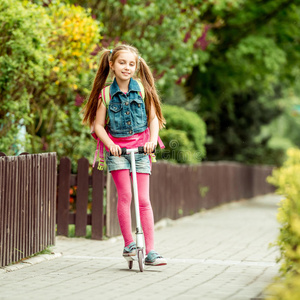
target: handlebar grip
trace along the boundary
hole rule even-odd
[[[140,154],[144,154],[145,152],[144,151],[144,147],[142,146],[140,147],[138,147],[138,153]],[[153,153],[155,153],[156,148],[155,146],[152,152]]]
[[[138,147],[138,152],[139,154],[143,154],[144,152],[144,148],[145,147],[142,146]]]
[[[121,148],[121,155],[125,155],[128,153],[126,151],[128,150],[125,148]],[[111,154],[110,150],[108,153],[109,156],[113,156],[113,154]]]

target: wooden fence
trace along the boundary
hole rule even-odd
[[[273,192],[274,188],[266,182],[266,177],[272,173],[272,167],[266,166],[249,166],[232,162],[205,162],[200,165],[180,165],[163,162],[158,162],[153,165],[152,174],[150,178],[150,196],[153,209],[155,222],[165,218],[175,219],[186,216],[204,209],[208,209],[230,201],[252,198],[256,196]],[[57,223],[57,234],[68,235],[68,224],[76,224],[75,236],[85,236],[86,230],[86,225],[92,225],[92,238],[101,240],[104,227],[106,236],[112,237],[120,234],[117,213],[117,192],[110,174],[106,177],[103,171],[98,171],[96,165],[91,176],[88,175],[89,167],[88,161],[84,158],[78,161],[78,174],[71,174],[71,161],[67,158],[63,158],[60,163],[59,174],[58,208]],[[71,186],[77,186],[76,214],[69,213],[69,190]],[[92,213],[87,215],[88,193],[89,187],[92,187]],[[106,185],[106,199],[105,209],[103,209],[104,189]],[[135,218],[132,204],[133,230],[135,227]]]
[[[0,266],[4,266],[38,252],[55,243],[55,224],[57,224],[57,234],[68,236],[68,224],[75,224],[75,236],[86,236],[86,225],[92,225],[92,239],[102,239],[105,227],[105,233],[108,237],[119,235],[120,231],[116,212],[117,200],[116,189],[110,175],[106,177],[105,173],[97,170],[97,164],[89,176],[89,164],[87,159],[83,158],[78,161],[78,174],[71,174],[71,162],[69,158],[61,158],[58,176],[56,169],[56,153],[46,153],[12,157],[0,156]],[[205,162],[200,165],[177,165],[165,162],[154,163],[150,183],[150,194],[154,215],[155,222],[165,218],[175,219],[234,200],[251,198],[255,196],[273,192],[274,188],[265,182],[266,177],[271,174],[272,167],[262,166],[248,166],[231,162]],[[70,187],[77,186],[76,205],[76,213],[70,212]],[[90,214],[86,213],[90,200],[92,205]],[[133,230],[135,226],[134,212],[132,204]],[[57,196],[57,214],[55,223],[56,198]],[[104,199],[106,191],[106,204]],[[55,192],[58,185],[58,193]]]
[[[158,162],[153,165],[152,174],[150,178],[150,195],[154,216],[154,221],[157,222],[164,218],[177,219],[199,211],[203,209],[207,209],[236,200],[244,199],[248,199],[256,196],[274,192],[274,188],[266,182],[266,177],[270,175],[273,168],[269,166],[249,166],[238,163],[237,162],[205,162],[200,165],[181,165],[164,162]],[[116,188],[112,180],[108,177],[107,186],[108,192],[106,222],[106,235],[111,237],[121,234],[116,216],[117,198]],[[132,227],[135,228],[135,218],[133,217]],[[132,215],[134,216],[133,205],[132,207]]]
[[[0,163],[0,267],[4,266],[43,250],[49,245],[55,245],[55,233],[56,189],[57,184],[56,179],[56,153],[35,154],[31,155],[11,156],[5,156],[1,152]]]
[[[60,160],[58,179],[58,188],[57,233],[59,235],[68,235],[68,224],[75,224],[75,236],[86,236],[86,225],[92,225],[92,239],[102,239],[103,235],[104,218],[103,211],[103,198],[105,177],[104,172],[97,170],[97,164],[94,168],[90,177],[89,172],[89,162],[85,157],[78,160],[78,170],[77,174],[71,174],[71,160],[65,157]],[[76,213],[69,212],[70,201],[70,188],[75,186],[77,187],[76,206]],[[89,187],[92,187],[92,213],[88,215],[87,211],[89,194]]]

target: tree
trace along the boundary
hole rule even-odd
[[[164,1],[156,0],[152,1],[132,0],[114,1],[116,0],[74,0],[70,2],[91,8],[94,15],[104,24],[102,45],[106,47],[114,47],[121,42],[126,42],[132,44],[139,49],[141,55],[150,65],[157,80],[157,84],[163,95],[171,92],[174,84],[184,82],[187,77],[191,72],[194,65],[201,65],[207,60],[208,54],[200,50],[200,47],[193,46],[202,35],[203,31],[203,24],[199,20],[205,5],[199,5],[200,1],[196,0],[178,1],[168,0]],[[220,2],[231,2],[224,0]]]
[[[207,146],[208,160],[227,159],[254,162],[262,162],[262,157],[277,156],[267,145],[271,135],[262,140],[258,139],[262,126],[267,124],[283,112],[277,102],[282,96],[284,90],[294,84],[299,72],[297,67],[299,60],[299,43],[297,39],[299,32],[299,15],[300,10],[299,1],[278,0],[274,1],[257,1],[245,1],[241,9],[240,7],[227,12],[223,11],[216,13],[212,8],[206,12],[203,17],[213,23],[221,17],[223,26],[212,28],[211,33],[218,42],[208,45],[207,50],[210,54],[209,60],[203,65],[195,67],[186,84],[186,89],[190,99],[198,95],[202,98],[197,110],[204,119],[207,125],[209,143]],[[273,163],[278,161],[278,155]]]

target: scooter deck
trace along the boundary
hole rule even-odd
[[[134,256],[122,256],[124,257],[126,261],[138,261],[138,256],[136,255]]]

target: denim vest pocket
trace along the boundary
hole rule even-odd
[[[110,103],[108,113],[112,129],[113,127],[115,131],[116,130],[121,130],[122,128],[122,119],[123,121],[122,110],[123,108],[121,103]]]
[[[143,100],[138,98],[136,98],[131,100],[131,110],[135,119],[136,120],[134,120],[137,125],[143,124],[147,119],[145,113],[145,105]]]

